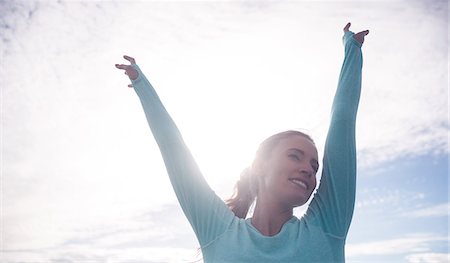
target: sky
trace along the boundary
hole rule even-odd
[[[357,121],[358,176],[355,211],[346,244],[346,262],[449,262],[449,219],[448,164],[449,160],[448,19],[448,1],[435,1],[349,1],[0,1],[0,99],[1,103],[0,262],[192,262],[201,260],[195,235],[179,207],[167,176],[161,156],[146,121],[142,107],[134,90],[127,87],[129,79],[113,65],[125,62],[123,55],[133,56],[155,88],[164,104],[177,124],[210,186],[221,198],[228,198],[241,171],[250,164],[259,143],[271,134],[288,129],[301,129],[312,136],[322,157],[332,101],[343,59],[342,28],[351,21],[351,31],[371,30],[363,46],[363,70],[362,91]],[[301,206],[293,212],[300,218],[306,208]]]

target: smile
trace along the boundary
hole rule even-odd
[[[296,179],[290,179],[290,181],[299,187],[303,188],[303,189],[307,190],[308,187],[307,184],[300,180]]]

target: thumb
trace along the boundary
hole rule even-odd
[[[351,25],[351,24],[349,21],[344,28],[343,31],[344,29],[344,33],[345,32],[349,31],[349,29]]]

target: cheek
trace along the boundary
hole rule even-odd
[[[289,176],[291,172],[290,172],[289,168],[278,163],[278,165],[274,165],[268,170],[266,175],[267,179],[267,181],[271,181],[273,183],[280,183],[281,181],[285,181]]]
[[[284,188],[285,186],[283,185],[286,180],[287,176],[287,174],[282,170],[284,169],[278,169],[275,167],[273,167],[267,171],[262,178],[261,178],[264,185],[264,188],[273,192],[274,191],[279,191],[279,190]]]
[[[283,190],[288,182],[288,178],[297,171],[296,166],[291,163],[289,159],[274,158],[267,162],[266,169],[262,177],[264,183],[264,187],[267,189],[277,190],[281,189]]]
[[[270,174],[275,175],[281,175],[292,172],[290,171],[295,169],[294,168],[291,161],[285,158],[284,159],[275,158],[277,159],[273,159],[269,164],[269,170]]]

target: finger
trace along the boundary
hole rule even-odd
[[[349,21],[346,26],[345,26],[343,30],[344,30],[344,32],[350,31],[349,30],[349,29],[351,25],[351,24]]]
[[[129,67],[131,67],[129,65],[119,64],[115,64],[116,68],[125,70]]]
[[[363,31],[361,31],[356,34],[362,35],[366,35],[370,32],[367,30]]]
[[[131,84],[128,85],[129,88],[133,88],[133,85]]]
[[[130,62],[130,63],[135,64],[135,59],[129,56],[125,55],[123,57]]]

